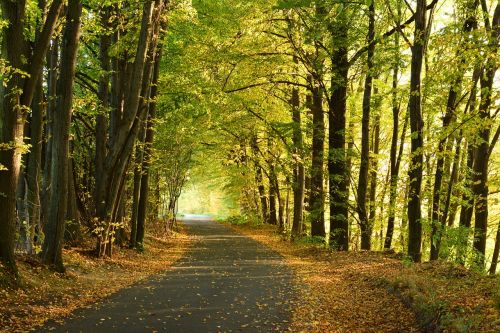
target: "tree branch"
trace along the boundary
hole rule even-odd
[[[364,46],[357,51],[355,53],[349,61],[349,66],[350,66],[368,50],[369,46],[371,46],[370,44],[376,44],[383,40],[384,39],[392,35],[397,31],[404,28],[415,20],[415,15],[412,15],[411,17],[401,24],[384,33],[381,37],[377,38],[371,43],[369,44]],[[438,0],[433,0],[426,8],[426,10],[429,10],[433,8],[437,4]]]

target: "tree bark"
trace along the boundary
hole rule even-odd
[[[392,85],[392,115],[393,123],[391,143],[390,154],[390,180],[389,203],[389,208],[386,235],[384,242],[384,250],[389,250],[392,246],[392,242],[394,230],[397,192],[397,187],[399,176],[399,165],[397,158],[399,127],[399,123],[400,105],[398,101],[398,93],[397,91],[398,85],[399,67],[400,57],[399,34],[395,34],[395,57],[393,66]],[[400,151],[401,152],[404,145],[404,140],[405,130],[403,130]],[[398,13],[400,12],[400,8],[398,5]],[[406,123],[406,117],[405,119],[405,125]]]
[[[492,91],[493,83],[498,64],[495,57],[489,57],[485,65],[483,74],[480,78],[481,92],[481,101],[479,105],[479,116],[481,123],[478,134],[480,142],[476,149],[474,165],[474,179],[473,192],[475,196],[474,208],[475,214],[474,238],[473,247],[480,254],[475,262],[484,268],[484,261],[485,257],[488,219],[488,173],[490,129],[491,125],[490,107],[492,102]],[[500,3],[497,4],[488,37],[489,41],[488,53],[496,54],[498,47],[498,43],[500,36]]]
[[[103,200],[105,194],[101,192],[103,179],[105,157],[107,152],[106,150],[107,138],[106,134],[107,124],[107,116],[109,107],[110,91],[109,87],[110,81],[111,60],[108,53],[111,45],[111,36],[109,35],[110,23],[110,17],[111,7],[103,7],[100,12],[100,16],[101,26],[104,31],[101,34],[99,47],[100,51],[100,63],[102,73],[99,82],[99,89],[98,93],[100,102],[100,109],[96,119],[95,138],[96,142],[95,155],[95,181],[96,183],[94,196],[96,201],[94,209],[97,209],[99,202]]]
[[[24,37],[26,0],[13,1],[3,0],[0,4],[3,18],[10,24],[3,30],[2,47],[2,58],[14,69],[22,70],[30,75],[24,76],[18,72],[13,73],[7,82],[2,82],[0,90],[2,110],[2,114],[0,130],[0,143],[8,145],[6,149],[0,150],[0,164],[5,170],[0,170],[0,213],[0,259],[10,276],[17,280],[18,276],[17,269],[14,258],[14,253],[16,189],[19,179],[21,158],[23,143],[24,122],[26,115],[25,109],[31,105],[35,87],[41,74],[44,58],[62,6],[62,0],[53,1],[49,10],[48,15],[40,34],[40,38],[34,44],[32,56],[28,56],[28,46]]]
[[[421,256],[422,229],[421,212],[421,192],[423,173],[423,130],[424,124],[422,115],[421,98],[421,78],[423,59],[425,50],[426,22],[426,0],[417,0],[415,15],[415,22],[414,43],[411,49],[412,56],[411,63],[410,97],[409,104],[411,136],[411,160],[409,172],[409,177],[410,185],[408,199],[408,225],[409,229],[408,250],[408,254],[414,262],[421,262]]]
[[[465,70],[463,69],[458,72],[456,77],[453,81],[448,94],[445,114],[443,120],[442,131],[436,154],[437,154],[436,170],[434,180],[431,224],[432,222],[430,260],[434,260],[438,259],[442,235],[446,224],[443,223],[441,198],[443,178],[445,174],[445,159],[450,147],[449,142],[453,142],[453,137],[449,138],[448,127],[456,120],[456,109],[457,99],[462,82]],[[475,14],[478,4],[478,0],[474,0],[468,2],[468,14],[462,28],[462,33],[467,34],[474,29],[477,25]],[[464,39],[457,50],[457,57],[461,57],[461,66],[458,68],[464,68],[466,59],[461,54],[464,48]]]
[[[292,239],[299,237],[302,230],[304,201],[305,181],[305,174],[303,160],[302,161],[303,148],[302,127],[300,106],[299,93],[298,88],[294,87],[292,90],[291,104],[292,110],[293,134],[293,143],[295,156],[293,176],[293,217],[291,235]]]
[[[370,159],[371,168],[370,175],[369,210],[369,214],[370,232],[375,223],[376,211],[377,206],[376,199],[377,187],[378,165],[378,157],[380,146],[380,111],[377,110],[377,112],[374,118],[373,131],[373,137],[372,152],[373,154]],[[374,94],[378,96],[378,89],[374,86]],[[369,235],[371,239],[371,231]],[[376,107],[378,110],[378,105]],[[383,201],[383,196],[381,200]]]
[[[146,130],[145,125],[143,125],[143,129],[141,129],[139,136],[139,141],[136,145],[135,152],[135,160],[134,173],[133,184],[132,203],[130,224],[131,228],[129,243],[130,248],[137,248],[137,226],[138,214],[140,198],[140,194],[142,174],[142,167],[144,155],[144,146]]]
[[[372,227],[369,220],[367,210],[367,196],[370,150],[370,119],[373,76],[373,61],[375,46],[373,42],[375,35],[375,1],[371,1],[368,10],[368,18],[369,22],[368,31],[367,42],[369,46],[367,56],[367,71],[364,85],[364,89],[362,109],[362,127],[361,150],[361,157],[358,184],[357,193],[357,208],[360,222],[361,238],[361,250],[371,250],[371,239]]]
[[[348,171],[346,167],[346,153],[345,144],[347,88],[349,64],[348,61],[348,24],[345,17],[341,17],[330,29],[331,36],[335,46],[332,56],[332,66],[331,93],[329,101],[329,146],[328,153],[329,192],[330,198],[330,246],[336,249],[347,251],[349,246],[348,205]]]
[[[46,224],[48,213],[48,208],[50,199],[51,169],[52,146],[53,126],[53,121],[56,107],[57,95],[58,62],[59,60],[59,38],[57,38],[52,41],[52,45],[49,53],[47,57],[48,70],[47,81],[47,100],[48,98],[45,125],[45,143],[44,162],[42,182],[42,203],[41,212],[42,226]]]
[[[325,212],[324,207],[325,203],[324,186],[324,152],[325,130],[323,104],[322,91],[320,86],[317,84],[313,87],[312,96],[312,102],[311,109],[313,115],[312,150],[311,181],[310,207],[311,231],[311,236],[325,237],[325,221],[324,216]]]
[[[74,80],[76,67],[76,59],[79,41],[82,6],[80,0],[69,0],[68,5],[61,60],[61,69],[58,84],[58,91],[62,92],[58,95],[56,111],[57,115],[54,119],[52,145],[53,150],[51,168],[52,182],[50,192],[50,201],[42,255],[44,263],[51,265],[56,271],[64,271],[62,252],[68,197],[68,175],[69,137],[72,109]]]
[[[43,115],[44,111],[43,88],[42,81],[40,78],[32,105],[32,111],[30,121],[30,139],[31,149],[28,158],[27,173],[28,201],[30,228],[30,244],[28,249],[28,253],[33,254],[34,249],[33,247],[36,243],[37,236],[41,230],[40,209],[40,188],[42,147],[43,133]]]
[[[112,217],[112,213],[115,208],[117,202],[118,192],[132,148],[139,131],[140,124],[144,118],[145,110],[139,110],[141,90],[143,86],[143,81],[147,79],[147,75],[145,72],[147,60],[147,55],[152,37],[153,9],[154,11],[153,1],[144,1],[139,40],[133,68],[133,72],[129,81],[131,85],[125,95],[126,99],[123,113],[119,120],[115,120],[118,128],[110,127],[114,131],[110,137],[109,150],[105,160],[101,182],[95,185],[99,185],[98,191],[106,196],[102,200],[98,200],[97,213],[101,223],[108,223]]]
[[[262,168],[258,164],[256,167],[256,181],[258,186],[258,190],[260,201],[261,212],[262,218],[264,223],[269,223],[269,212],[267,199],[264,185],[263,180]]]
[[[156,99],[158,91],[158,83],[161,59],[162,55],[161,46],[153,60],[154,62],[154,66],[153,70],[152,83],[149,93],[150,101],[148,104],[148,117],[146,127],[146,132],[144,152],[140,193],[138,211],[137,235],[136,242],[141,247],[144,241],[146,219],[149,194],[149,187],[150,169],[152,149],[152,145],[154,141],[154,123],[156,115]]]

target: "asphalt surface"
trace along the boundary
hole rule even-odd
[[[171,332],[175,333],[192,332],[281,332],[286,330],[291,316],[290,310],[294,296],[292,285],[292,273],[284,264],[280,256],[259,243],[224,226],[208,220],[192,219],[183,222],[189,234],[193,235],[195,239],[194,244],[183,258],[164,273],[120,291],[91,308],[78,310],[61,325],[50,321],[37,332]]]

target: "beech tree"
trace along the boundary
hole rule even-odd
[[[93,1],[7,1],[1,1],[1,20],[0,213],[0,254],[2,271],[13,281],[17,280],[16,254],[36,255],[53,269],[63,271],[63,248],[90,237],[98,257],[113,255],[113,247],[127,244],[135,250],[145,251],[149,228],[171,234],[185,190],[201,179],[219,190],[235,219],[276,225],[277,231],[290,241],[318,242],[335,250],[393,250],[407,254],[412,261],[446,260],[496,273],[500,244],[498,213],[499,174],[497,141],[500,136],[497,77],[500,10],[495,0],[370,1],[366,2],[287,0],[265,1]]]

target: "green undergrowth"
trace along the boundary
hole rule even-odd
[[[262,221],[261,221],[260,217],[254,215],[248,214],[244,214],[240,215],[233,215],[225,218],[221,218],[217,219],[218,222],[227,223],[233,225],[242,225],[256,227],[263,225]]]
[[[446,262],[416,264],[406,269],[401,275],[390,278],[382,277],[380,282],[389,292],[395,294],[409,307],[414,311],[424,332],[497,332],[500,327],[500,284],[498,276],[489,277]]]

